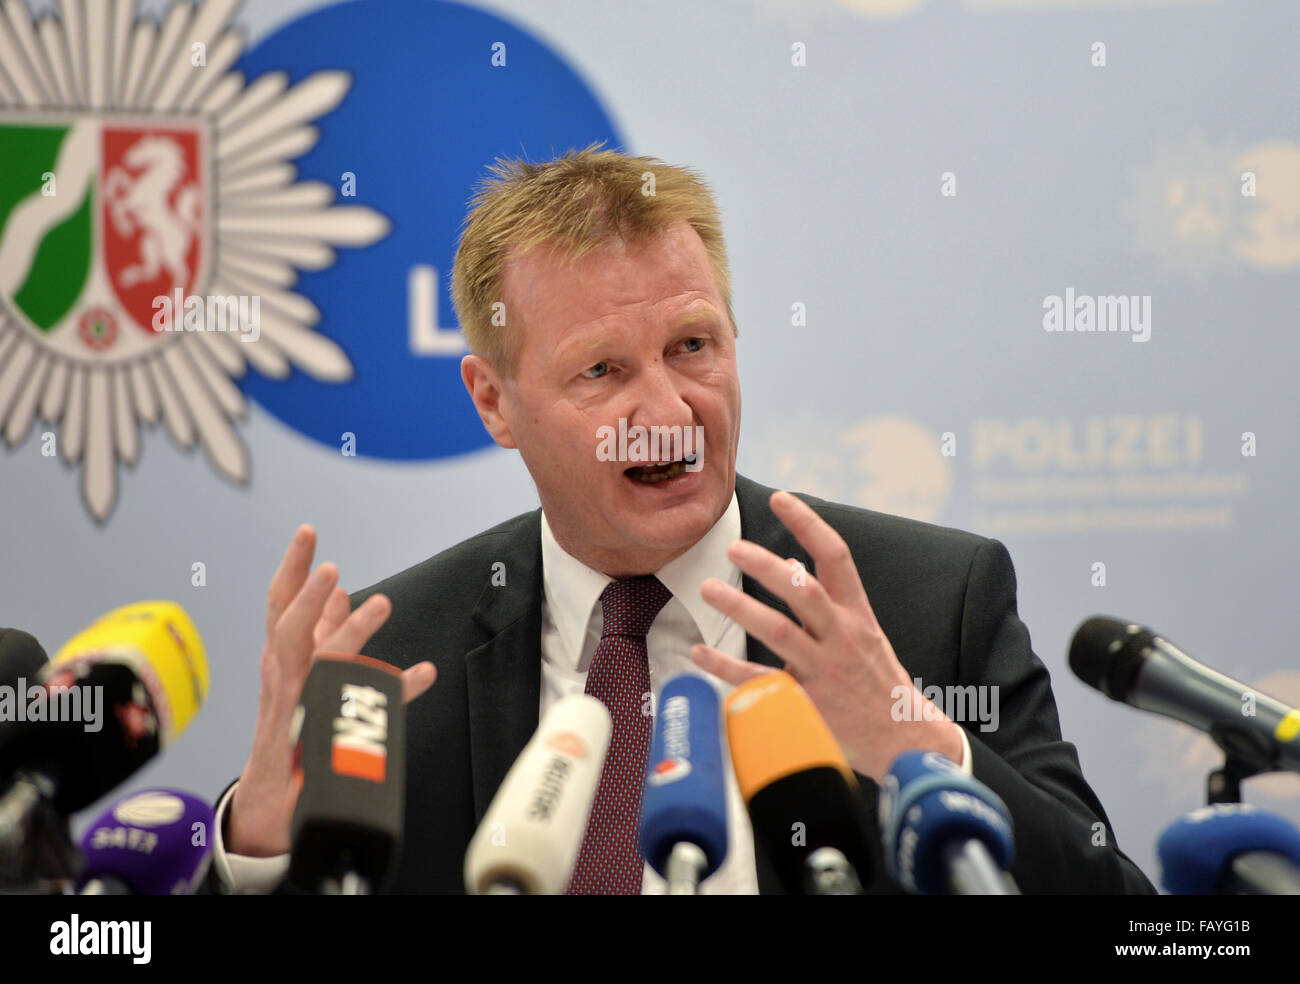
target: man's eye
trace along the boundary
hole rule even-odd
[[[705,339],[701,338],[689,338],[684,343],[690,352],[698,351],[704,347],[705,343]]]
[[[586,378],[592,379],[599,378],[607,373],[609,368],[607,362],[599,362],[586,370],[581,374]]]

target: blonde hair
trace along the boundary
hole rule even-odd
[[[471,349],[509,379],[516,373],[521,340],[517,330],[492,325],[493,304],[503,300],[502,282],[506,260],[543,244],[556,247],[573,260],[617,239],[632,244],[681,221],[687,221],[702,240],[734,333],[738,334],[732,308],[729,269],[720,216],[710,188],[696,172],[647,157],[633,157],[600,148],[603,141],[544,163],[531,164],[521,159],[499,158],[489,169],[495,177],[481,179],[474,191],[454,262],[451,291],[456,314]]]

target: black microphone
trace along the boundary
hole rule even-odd
[[[1069,665],[1079,679],[1116,701],[1178,720],[1209,734],[1227,752],[1242,757],[1258,770],[1286,770],[1300,773],[1300,711],[1198,662],[1148,628],[1099,615],[1084,622],[1075,633],[1070,647]]]
[[[395,874],[403,837],[405,798],[405,723],[400,670],[388,664],[365,656],[319,653],[306,679],[295,723],[295,779],[301,789],[292,820],[289,880],[297,888],[322,894],[368,895],[388,888]]]
[[[12,686],[21,678],[34,678],[48,661],[45,651],[34,637],[21,630],[0,627],[0,686]]]
[[[36,639],[28,633],[13,628],[0,628],[0,783],[4,782],[17,767],[17,740],[22,730],[18,717],[18,703],[28,701],[29,684],[33,684],[48,662],[47,655]]]

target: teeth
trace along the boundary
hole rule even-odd
[[[631,472],[633,479],[648,484],[653,484],[674,478],[685,472],[685,463],[680,460],[669,465],[661,471],[653,471],[647,472],[636,469]]]

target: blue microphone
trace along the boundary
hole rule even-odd
[[[1241,894],[1300,895],[1300,830],[1282,817],[1245,804],[1217,804],[1193,811],[1166,827],[1156,845],[1164,889],[1173,894]]]
[[[936,752],[908,751],[896,758],[882,786],[879,803],[885,862],[891,874],[904,889],[914,894],[941,894],[986,895],[1019,894],[1007,873],[1014,856],[1011,817],[1004,803],[990,788],[962,772],[951,760]]]
[[[644,792],[640,841],[647,861],[668,883],[668,894],[697,894],[698,884],[718,869],[727,854],[727,803],[721,732],[721,708],[717,692],[706,679],[686,673],[670,680],[661,691]]]

